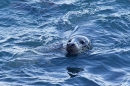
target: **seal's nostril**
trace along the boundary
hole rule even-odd
[[[74,46],[76,44],[71,44],[71,46]]]
[[[75,45],[76,44],[70,43],[66,45],[69,47],[74,47]]]

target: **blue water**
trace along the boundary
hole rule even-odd
[[[130,86],[130,0],[0,0],[0,85],[3,86],[33,85],[50,86]],[[57,42],[63,42],[72,34],[81,34],[87,36],[91,40],[93,45],[93,49],[87,53],[79,55],[76,57],[68,58],[64,53],[59,50],[53,51],[51,47],[54,47]],[[77,31],[73,32],[75,27],[79,27]]]

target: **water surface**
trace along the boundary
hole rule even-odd
[[[27,85],[58,86],[119,86],[129,86],[130,82],[130,33],[130,0],[109,0],[111,1],[103,0],[50,0],[1,0],[0,3],[0,84],[6,86],[11,85],[15,86],[20,85]],[[65,41],[73,34],[81,34],[87,36],[91,40],[93,44],[93,48],[90,52],[71,58],[67,58],[64,53],[59,50],[55,51],[51,50],[55,43]],[[77,26],[78,28],[74,33],[73,31]]]

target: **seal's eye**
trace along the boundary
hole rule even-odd
[[[80,43],[82,44],[86,43],[82,40],[80,40]]]

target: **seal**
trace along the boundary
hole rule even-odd
[[[93,48],[92,47],[90,40],[85,36],[79,35],[75,35],[77,36],[72,36],[68,41],[65,49],[66,49],[68,55],[78,55],[78,54],[89,50]]]

